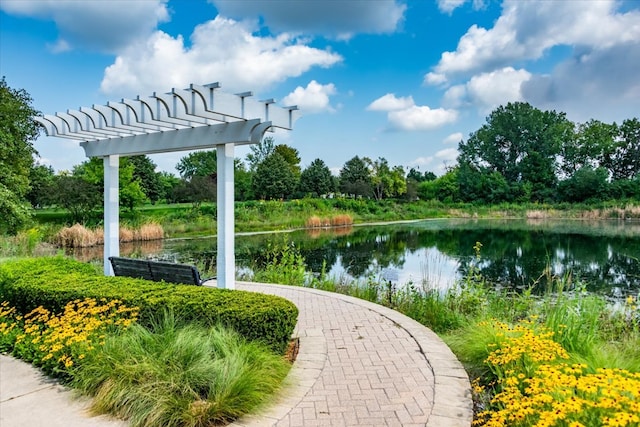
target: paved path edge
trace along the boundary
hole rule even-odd
[[[434,376],[434,398],[432,410],[426,427],[469,427],[473,419],[473,406],[470,382],[466,371],[452,351],[437,334],[413,319],[393,309],[358,298],[337,293],[310,288],[294,286],[298,290],[339,299],[348,303],[364,307],[385,317],[406,331],[415,340],[428,363]],[[292,410],[310,390],[320,375],[327,359],[327,342],[321,329],[299,330],[297,325],[292,338],[300,338],[300,347],[298,355],[286,379],[282,392],[271,405],[254,414],[243,417],[230,425],[234,427],[256,427],[274,424]],[[237,281],[236,283],[250,287],[256,285],[271,287],[292,287],[287,285]]]

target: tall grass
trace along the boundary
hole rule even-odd
[[[104,244],[104,230],[100,227],[90,229],[80,224],[74,224],[73,226],[61,228],[52,239],[53,243],[60,247],[69,248],[83,248]],[[119,230],[119,242],[126,242],[158,240],[164,238],[164,230],[158,223],[146,223],[137,228],[130,228],[122,225]]]
[[[74,386],[94,397],[92,409],[97,413],[111,413],[128,420],[131,426],[160,427],[188,427],[220,425],[231,421],[255,409],[271,399],[286,375],[290,366],[284,358],[273,354],[258,344],[246,342],[237,334],[221,327],[207,328],[193,324],[181,324],[170,312],[158,317],[151,331],[137,324],[121,334],[108,337],[102,351],[84,362],[83,369],[76,374]]]

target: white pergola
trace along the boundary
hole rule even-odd
[[[252,98],[252,92],[231,94],[220,91],[218,82],[202,86],[191,84],[188,89],[172,89],[171,92],[108,103],[35,118],[44,128],[47,135],[77,140],[84,149],[87,157],[102,157],[104,162],[104,275],[114,275],[108,257],[119,255],[119,157],[212,148],[217,149],[217,283],[219,288],[235,289],[234,216],[234,146],[259,143],[267,130],[271,128],[291,129],[297,116],[297,107],[277,107],[273,99],[258,101]]]

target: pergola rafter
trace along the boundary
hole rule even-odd
[[[266,131],[271,128],[291,129],[297,117],[297,107],[277,107],[273,99],[257,101],[252,98],[252,92],[230,94],[220,91],[218,82],[202,86],[193,84],[186,89],[173,89],[168,93],[156,93],[148,97],[140,97],[81,108],[35,118],[44,128],[47,135],[75,140],[84,148],[87,157],[100,157],[104,159],[104,230],[105,234],[104,259],[104,271],[106,275],[113,275],[108,256],[119,256],[119,196],[118,173],[119,157],[211,148],[216,147],[217,153],[218,184],[217,193],[218,202],[217,233],[218,244],[217,267],[218,287],[233,289],[235,284],[234,223],[234,146],[259,143]]]

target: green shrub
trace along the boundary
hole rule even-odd
[[[289,340],[297,319],[298,310],[292,303],[283,298],[250,292],[151,282],[145,280],[120,277],[106,277],[99,274],[93,266],[61,257],[51,257],[4,262],[0,267],[0,298],[11,303],[23,315],[39,306],[55,312],[60,312],[68,302],[84,298],[107,299],[118,299],[128,306],[140,308],[139,322],[148,326],[156,314],[170,308],[181,319],[206,325],[222,324],[235,330],[247,339],[261,341],[275,351],[283,352]]]

